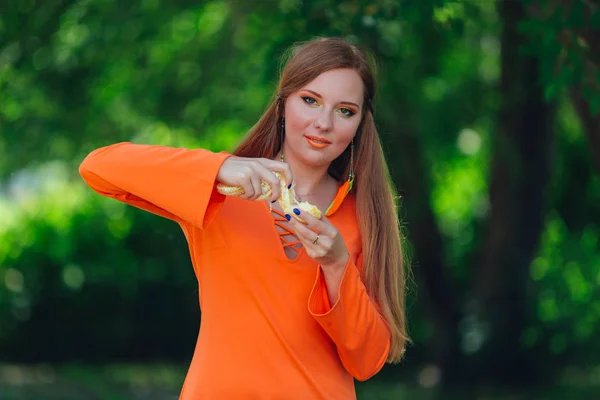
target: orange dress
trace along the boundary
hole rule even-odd
[[[339,288],[338,300],[331,306],[320,266],[301,249],[293,261],[286,257],[281,239],[287,235],[278,231],[267,202],[222,196],[215,189],[215,180],[220,166],[230,154],[167,147],[119,143],[95,150],[87,156],[80,166],[80,173],[87,184],[98,193],[176,221],[185,233],[199,289],[199,300],[202,317],[195,351],[180,396],[182,400],[215,399],[356,399],[354,379],[365,380],[377,373],[386,361],[390,346],[390,332],[373,301],[368,296],[360,274],[362,263],[360,234],[357,223],[354,194],[350,194],[328,211],[328,219],[341,233],[350,254]]]

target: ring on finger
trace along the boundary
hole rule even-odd
[[[319,240],[320,236],[318,233],[316,237],[314,240],[315,241],[312,241],[313,244],[317,244],[318,240]]]

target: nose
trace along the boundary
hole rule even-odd
[[[330,113],[325,110],[323,110],[317,117],[314,122],[315,127],[319,130],[324,131],[328,131],[332,129],[333,122]]]

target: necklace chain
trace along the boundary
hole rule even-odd
[[[303,201],[303,197],[309,196],[313,194],[314,193],[308,193],[303,195],[299,195],[299,194],[294,192],[299,201]],[[283,162],[284,162],[284,153],[282,152],[280,156],[280,161]],[[329,179],[329,176],[328,177]]]

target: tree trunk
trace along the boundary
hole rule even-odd
[[[440,369],[442,382],[455,381],[459,370],[456,364],[459,359],[459,349],[458,326],[460,317],[454,284],[444,259],[443,240],[438,229],[430,203],[431,194],[421,149],[409,104],[400,105],[395,102],[393,110],[381,110],[393,115],[397,106],[403,110],[405,117],[401,119],[391,117],[385,118],[388,131],[400,133],[392,136],[384,136],[387,147],[392,148],[397,155],[389,160],[393,180],[399,186],[402,200],[401,208],[402,212],[401,219],[408,228],[409,233],[408,237],[413,247],[410,262],[421,293],[425,294],[425,307],[430,310],[427,314],[431,316],[434,329],[430,362]]]
[[[576,35],[586,43],[586,51],[579,50],[583,58],[583,67],[581,71],[583,77],[579,83],[574,85],[570,91],[571,99],[575,110],[579,117],[583,131],[587,138],[590,146],[590,151],[596,172],[600,175],[600,111],[596,110],[592,111],[590,101],[583,96],[583,89],[587,87],[592,89],[595,96],[600,96],[598,92],[600,89],[600,31],[593,28],[592,20],[593,14],[600,12],[600,5],[590,2],[585,5],[584,20],[584,24],[580,29],[564,32],[565,36],[571,37]],[[570,42],[566,42],[563,46],[568,47]],[[573,49],[567,49],[570,51],[578,51]]]
[[[584,99],[581,95],[581,90],[574,88],[571,91],[571,98],[574,108],[578,115],[581,123],[582,128],[589,142],[592,159],[597,173],[600,174],[600,113],[593,114],[589,102]]]
[[[417,306],[409,309],[427,309],[426,314],[433,329],[432,339],[425,358],[441,372],[440,385],[462,381],[461,377],[459,325],[461,317],[460,307],[461,301],[458,297],[456,285],[444,258],[445,253],[443,239],[438,228],[431,205],[431,192],[430,181],[421,140],[423,133],[419,128],[417,104],[414,97],[419,95],[413,82],[438,74],[441,62],[440,57],[448,43],[444,32],[431,25],[434,11],[432,3],[423,2],[418,6],[422,19],[413,23],[419,34],[419,42],[423,49],[421,53],[411,54],[410,57],[418,57],[417,61],[413,60],[414,68],[399,68],[405,75],[392,68],[381,72],[390,74],[380,79],[388,84],[380,89],[382,93],[389,91],[394,93],[383,94],[381,98],[394,98],[394,103],[380,103],[377,107],[377,118],[384,123],[382,138],[386,148],[393,149],[388,158],[391,174],[401,196],[401,220],[408,231],[408,238],[412,246],[409,259],[419,290],[425,296],[417,299]],[[403,64],[404,60],[393,57],[392,65]],[[379,59],[390,59],[386,54],[377,54]],[[377,42],[369,48],[378,49]]]
[[[490,183],[490,211],[486,235],[479,253],[479,268],[475,276],[474,291],[477,306],[474,315],[479,323],[474,325],[473,337],[483,337],[483,343],[474,356],[474,372],[482,380],[496,383],[516,385],[530,383],[535,379],[533,368],[528,368],[528,360],[520,340],[531,304],[527,300],[529,266],[535,253],[543,226],[543,220],[546,209],[546,190],[549,179],[550,156],[553,107],[544,102],[542,88],[539,84],[539,68],[537,59],[521,54],[520,49],[524,39],[518,31],[518,24],[525,16],[525,11],[521,2],[504,0],[499,3],[499,11],[503,25],[501,37],[501,108],[499,113],[498,130],[495,140]]]

